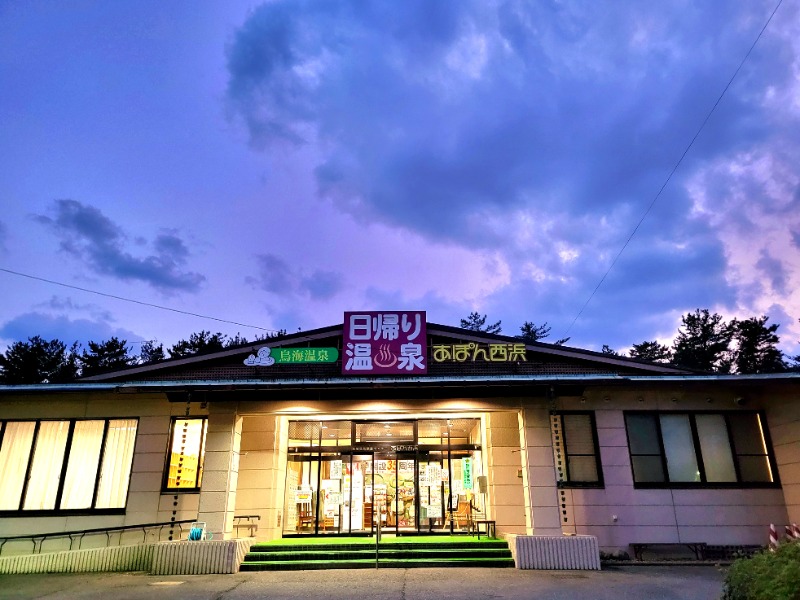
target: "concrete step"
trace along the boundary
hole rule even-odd
[[[380,543],[378,560],[379,568],[460,567],[514,567],[514,562],[507,543],[503,540],[428,542],[413,542],[392,540]],[[269,570],[308,570],[362,568],[375,568],[375,547],[373,543],[321,543],[311,544],[298,540],[297,544],[254,544],[241,565],[242,571]]]
[[[367,559],[332,561],[327,560],[285,561],[265,561],[243,562],[240,568],[241,571],[313,570],[336,569],[360,569],[375,568],[376,564],[374,557]],[[512,558],[460,558],[438,559],[386,559],[380,558],[378,562],[379,568],[432,568],[437,567],[514,568],[514,562]]]
[[[471,549],[433,549],[427,548],[381,549],[379,554],[380,558],[404,559],[443,558],[510,558],[511,554],[507,546],[506,548]],[[375,559],[375,548],[370,549],[350,550],[321,550],[317,551],[299,550],[290,550],[282,552],[249,552],[245,558],[245,562],[261,561],[302,560],[338,560]]]

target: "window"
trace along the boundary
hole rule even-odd
[[[599,459],[599,450],[593,413],[560,413],[551,415],[551,421],[557,478],[560,487],[603,487],[602,471]]]
[[[776,483],[774,476],[775,470],[762,415],[752,412],[706,413],[674,413],[628,412],[625,417],[634,482],[637,487],[692,486],[747,487],[769,486]]]
[[[199,491],[202,481],[202,475],[205,441],[207,430],[207,418],[203,417],[196,418],[179,418],[173,419],[164,485],[164,489],[169,490]]]
[[[84,511],[125,509],[138,420],[134,419],[108,419],[101,420],[0,421],[0,511]]]

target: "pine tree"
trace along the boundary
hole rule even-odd
[[[151,364],[165,360],[166,356],[163,344],[160,343],[156,344],[156,340],[149,340],[142,343],[139,358],[140,364]]]
[[[658,343],[657,341],[645,341],[638,344],[633,344],[629,354],[631,358],[652,362],[669,362],[672,358],[672,353],[669,347]]]
[[[460,327],[467,330],[479,332],[484,332],[492,334],[499,334],[501,331],[501,321],[497,321],[496,323],[486,326],[487,315],[482,316],[477,312],[473,312],[465,319],[461,319],[460,323]]]
[[[688,313],[682,317],[682,327],[679,331],[673,346],[673,362],[683,367],[705,371],[728,372],[730,368],[730,345],[733,335],[735,323],[726,323],[718,313],[710,314],[708,309],[696,309],[694,313]]]
[[[213,334],[209,331],[204,330],[198,333],[192,333],[188,340],[181,340],[172,346],[168,351],[171,358],[180,358],[217,351],[224,349],[226,344],[227,336],[219,332]]]
[[[126,340],[121,340],[116,337],[112,337],[108,340],[103,342],[88,341],[88,351],[84,350],[79,358],[81,369],[81,376],[86,377],[120,369],[130,366],[136,362],[136,357],[130,355]]]
[[[7,384],[29,384],[70,382],[76,379],[78,372],[77,342],[68,349],[65,343],[57,339],[48,341],[38,336],[29,337],[27,342],[18,341],[13,343],[0,358],[0,382]]]
[[[733,365],[737,373],[745,374],[772,373],[787,371],[787,365],[782,352],[778,349],[779,337],[776,333],[779,326],[777,323],[767,326],[768,316],[760,316],[736,322],[733,338],[737,345],[733,360]]]

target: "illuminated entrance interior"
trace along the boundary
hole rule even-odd
[[[284,509],[284,535],[372,534],[380,521],[383,531],[396,532],[454,533],[466,529],[470,510],[483,511],[483,495],[479,493],[479,477],[483,475],[479,418],[455,418],[379,421],[354,420],[340,421],[290,421]]]

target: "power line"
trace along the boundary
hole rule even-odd
[[[692,147],[743,66],[747,60],[784,0],[778,0],[777,4],[750,47],[703,121],[697,131],[657,192],[644,213],[602,277],[578,313],[562,336],[566,337],[591,301],[641,226],[675,173]]]
[[[279,331],[255,325],[242,323],[234,321],[201,314],[138,300],[81,287],[36,276],[0,267],[0,271],[14,275],[63,287],[97,295],[122,301],[158,309],[200,318],[207,319],[223,323],[256,329],[263,331],[280,333]]]

